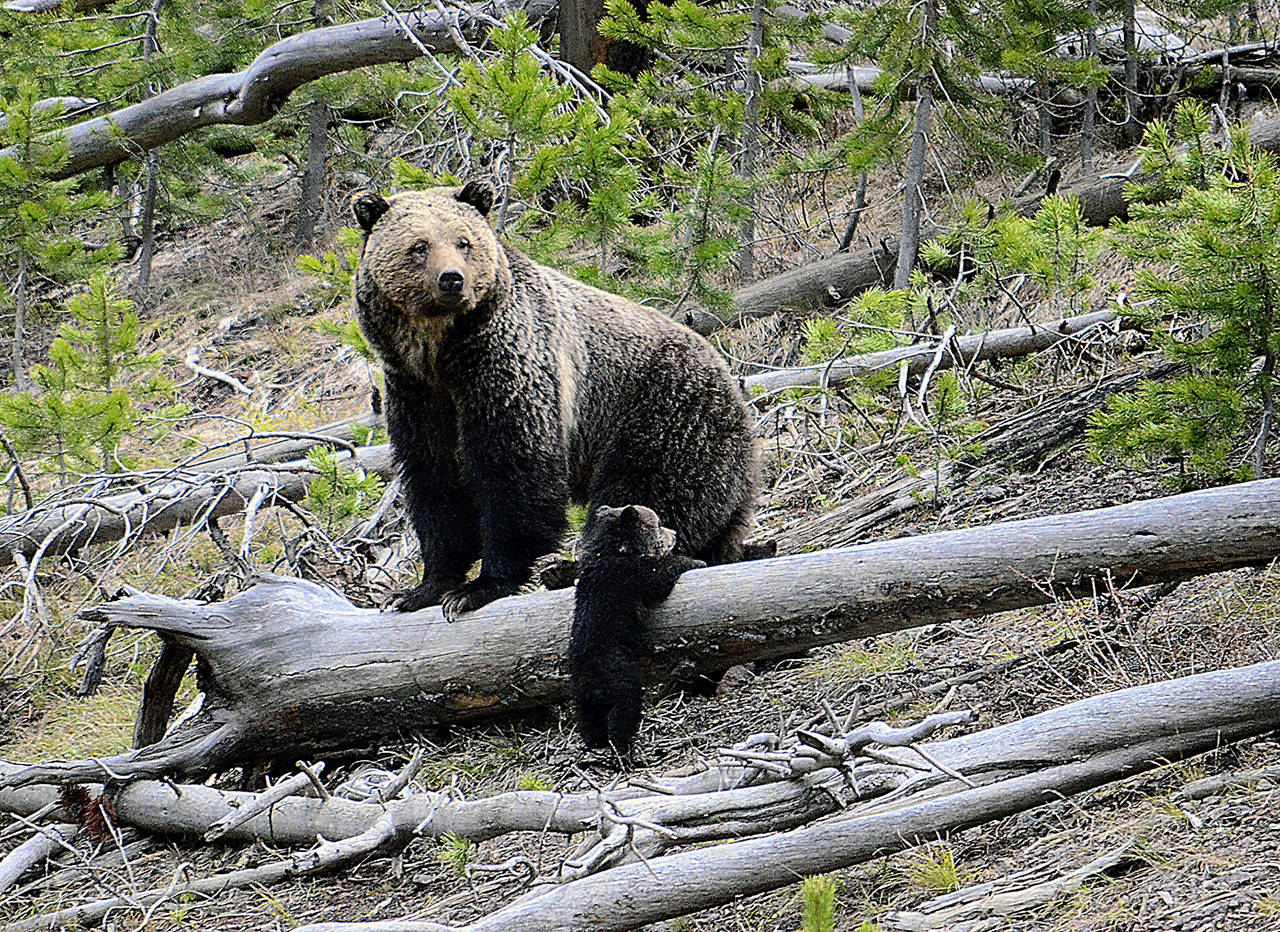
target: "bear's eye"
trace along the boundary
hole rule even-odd
[[[420,240],[412,245],[409,249],[409,254],[415,258],[424,258],[430,253],[430,245],[428,241],[424,240]]]
[[[464,238],[457,241],[456,248],[461,252],[465,254],[470,253],[472,247],[470,241]]]

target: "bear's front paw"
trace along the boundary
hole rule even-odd
[[[495,600],[514,593],[517,587],[493,580],[478,577],[446,593],[441,601],[442,611],[446,620],[454,622],[460,614],[477,609]]]
[[[396,611],[410,612],[440,604],[445,589],[433,583],[424,582],[416,586],[394,592],[389,605]]]

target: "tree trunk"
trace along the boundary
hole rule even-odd
[[[295,230],[295,243],[300,246],[311,246],[315,239],[316,228],[322,205],[325,176],[325,162],[327,149],[329,108],[324,100],[317,98],[310,103],[308,129],[308,152],[305,170],[301,182],[297,226]]]
[[[153,150],[147,153],[145,164],[145,182],[139,219],[141,232],[138,259],[138,275],[135,293],[135,300],[140,310],[148,308],[150,301],[150,282],[155,245],[155,207],[158,179],[158,152]]]
[[[1136,38],[1136,9],[1135,0],[1124,0],[1122,15],[1122,38],[1124,58],[1124,76],[1123,81],[1125,101],[1125,117],[1122,127],[1122,137],[1127,145],[1135,145],[1142,137],[1143,125],[1139,117],[1140,105],[1137,86],[1138,72],[1138,54]]]
[[[300,187],[298,219],[294,238],[296,245],[310,247],[314,241],[317,225],[321,211],[325,180],[325,162],[327,153],[329,110],[326,100],[318,96],[310,103],[308,126],[308,148],[305,168]],[[317,28],[323,26],[328,0],[314,0],[312,7],[312,23]]]
[[[155,206],[158,182],[158,150],[149,150],[145,162],[145,184],[140,214],[141,234],[135,301],[139,308],[144,310],[150,306],[150,282],[155,245]],[[157,49],[158,17],[164,0],[155,0],[150,10],[142,39],[142,60],[148,62]],[[146,88],[146,98],[152,98],[160,92],[159,86],[148,81]]]
[[[427,725],[470,720],[559,701],[567,695],[566,653],[574,593],[564,590],[499,600],[450,625],[436,608],[408,614],[357,609],[338,594],[310,582],[277,577],[221,603],[203,604],[143,594],[100,606],[85,616],[108,624],[147,628],[194,651],[204,673],[206,700],[200,713],[156,745],[104,760],[43,764],[0,781],[0,785],[101,779],[104,766],[121,778],[177,774],[199,775],[262,758],[306,756],[357,748]],[[641,672],[647,682],[786,655],[808,648],[943,621],[1093,594],[1109,587],[1141,586],[1267,562],[1280,553],[1280,480],[1264,480],[1099,510],[1027,520],[701,570],[686,574],[656,614]]]
[[[604,61],[604,48],[598,32],[598,25],[605,12],[603,0],[560,0],[558,12],[558,29],[560,37],[559,57],[563,61],[570,64],[584,74],[589,74],[596,63]]]
[[[17,279],[14,288],[15,308],[14,331],[11,352],[11,365],[13,385],[20,391],[30,391],[31,383],[24,361],[26,315],[27,307],[27,276],[29,260],[25,250],[20,250],[18,257]]]
[[[922,70],[916,81],[917,95],[910,149],[906,170],[905,185],[905,197],[900,242],[894,278],[894,288],[901,289],[908,287],[911,272],[914,268],[920,245],[920,220],[924,205],[922,185],[933,103],[932,76]],[[927,55],[932,56],[935,40],[937,11],[934,0],[924,0],[922,7],[923,21],[921,43]]]
[[[1084,171],[1091,171],[1092,167],[1095,130],[1095,122],[1098,110],[1098,87],[1091,86],[1086,92],[1081,130],[1081,163]],[[1086,40],[1085,56],[1087,61],[1097,64],[1098,60],[1097,33],[1097,0],[1088,0],[1089,25]]]
[[[739,228],[739,247],[737,277],[740,282],[750,282],[754,277],[754,251],[756,198],[755,189],[760,140],[759,114],[761,87],[760,76],[756,66],[762,47],[765,0],[754,0],[746,60],[747,99],[740,167],[740,173],[749,187],[746,197],[747,214]]]

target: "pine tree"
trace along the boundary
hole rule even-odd
[[[77,225],[104,212],[110,201],[102,192],[83,192],[74,180],[52,182],[47,175],[67,158],[65,146],[45,140],[43,133],[58,120],[59,108],[42,107],[35,82],[23,81],[4,111],[4,121],[0,128],[0,149],[12,149],[16,156],[0,156],[0,272],[5,287],[0,288],[0,307],[13,314],[11,368],[13,383],[21,388],[30,385],[23,357],[27,322],[37,303],[32,283],[36,275],[66,282],[83,277],[119,257],[119,250],[111,247],[89,250],[75,234]]]
[[[949,133],[983,156],[1016,165],[1028,161],[1009,145],[1002,100],[984,92],[978,79],[984,71],[1006,70],[1077,85],[1098,80],[1098,69],[1088,64],[1055,59],[1049,53],[1054,28],[1081,17],[1062,5],[1003,0],[980,4],[978,10],[954,0],[892,0],[869,7],[842,7],[834,16],[854,32],[839,60],[848,63],[870,59],[882,68],[865,120],[825,150],[811,157],[801,168],[830,168],[841,161],[856,175],[908,151],[905,163],[904,206],[895,287],[906,288],[917,259],[928,146],[935,134]]]
[[[18,451],[42,457],[45,466],[60,474],[118,470],[122,465],[120,445],[137,423],[140,405],[166,398],[171,385],[156,373],[159,353],[138,353],[139,320],[132,301],[120,296],[110,279],[101,273],[91,277],[87,290],[71,300],[66,308],[73,322],[65,323],[49,349],[49,363],[32,367],[33,390],[0,396],[0,420]]]
[[[1274,155],[1250,148],[1246,128],[1231,128],[1225,149],[1209,136],[1209,116],[1201,104],[1185,100],[1176,107],[1172,125],[1157,121],[1148,126],[1142,153],[1153,180],[1132,189],[1131,220],[1115,227],[1121,249],[1138,262],[1167,264],[1168,274],[1148,265],[1136,272],[1135,296],[1151,303],[1124,312],[1149,327],[1166,317],[1176,322],[1172,333],[1155,332],[1164,355],[1183,364],[1187,372],[1167,383],[1146,383],[1130,395],[1114,399],[1092,421],[1090,436],[1096,455],[1112,454],[1135,464],[1173,458],[1181,467],[1177,482],[1184,486],[1262,475],[1275,434],[1276,357],[1280,350],[1280,181]]]

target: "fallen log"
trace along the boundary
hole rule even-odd
[[[728,324],[737,318],[766,316],[783,309],[810,310],[840,306],[870,287],[891,287],[898,251],[897,237],[885,237],[872,248],[841,253],[740,288],[733,294],[733,306],[718,319]],[[1092,225],[1104,225],[1115,219],[1127,218],[1127,202],[1124,195],[1125,185],[1137,179],[1121,173],[1109,172],[1059,191],[1063,194],[1072,194],[1079,199],[1085,220]],[[1256,147],[1272,151],[1280,150],[1280,116],[1255,122],[1250,131],[1250,140]],[[1039,194],[1014,200],[1014,211],[1028,217],[1036,212],[1045,195]],[[939,236],[947,228],[936,224],[925,224],[921,230],[921,241]]]
[[[900,851],[944,835],[999,819],[1178,760],[1219,748],[1222,743],[1263,734],[1280,725],[1280,661],[1199,675],[1095,697],[975,735],[925,745],[937,778],[939,764],[966,776],[971,788],[955,778],[942,786],[927,780],[920,791],[867,802],[825,823],[743,841],[730,842],[626,864],[563,885],[539,888],[457,932],[558,932],[565,929],[630,930],[792,884],[800,877],[832,871]],[[392,921],[353,923],[331,922],[301,926],[296,932],[454,932],[455,928],[431,922]],[[984,774],[973,751],[980,743],[990,751],[998,739],[1002,762],[995,776]]]
[[[243,511],[250,501],[261,494],[260,506],[301,501],[317,471],[309,461],[302,460],[264,468],[207,474],[194,470],[160,474],[137,490],[93,498],[79,495],[70,502],[59,496],[0,521],[0,565],[12,563],[16,553],[29,560],[49,554],[60,554],[87,546],[165,533],[180,525],[188,526]],[[339,454],[339,467],[356,468],[390,479],[396,469],[388,445],[357,448],[354,456]]]
[[[1023,356],[1048,349],[1065,340],[1116,321],[1118,316],[1113,311],[1099,311],[1044,324],[990,331],[952,338],[945,342],[930,340],[902,347],[842,358],[818,365],[775,370],[753,374],[742,379],[744,387],[750,395],[789,388],[840,384],[905,364],[910,375],[920,375],[938,358],[937,369],[968,365],[975,361]]]
[[[436,608],[405,614],[356,608],[340,595],[310,582],[276,577],[220,603],[205,604],[144,593],[89,609],[85,617],[106,624],[148,629],[196,653],[206,696],[201,711],[157,744],[102,760],[44,763],[0,779],[0,785],[202,774],[265,757],[307,757],[360,747],[432,724],[466,721],[560,701],[568,692],[566,657],[573,592],[555,591],[499,600],[450,625]],[[694,571],[685,575],[655,617],[641,675],[651,682],[926,624],[1090,595],[1101,588],[1141,586],[1267,562],[1280,555],[1280,480],[1264,480],[1098,510],[1046,517]]]
[[[353,443],[357,434],[384,425],[381,415],[371,413],[323,425],[307,431],[258,442],[262,434],[249,437],[243,441],[244,449],[238,452],[225,453],[191,464],[190,469],[202,472],[223,472],[233,468],[257,464],[271,464],[304,458],[309,450],[321,446],[339,447]]]
[[[343,840],[378,837],[393,850],[421,835],[438,837],[448,831],[477,842],[513,832],[596,832],[598,840],[543,877],[531,895],[485,919],[479,929],[512,928],[501,924],[530,904],[581,900],[616,888],[614,867],[633,849],[655,864],[669,865],[672,848],[787,829],[845,810],[837,824],[845,827],[836,866],[847,863],[849,838],[874,819],[911,821],[923,802],[961,799],[938,809],[940,821],[924,835],[960,828],[970,788],[998,787],[1005,794],[1019,777],[1038,776],[1039,798],[1020,797],[1023,805],[1046,801],[1072,785],[1054,781],[1082,763],[1101,781],[1160,764],[1275,728],[1280,722],[1280,661],[1208,673],[1087,698],[1019,721],[954,738],[922,743],[940,728],[972,721],[971,712],[949,712],[900,729],[871,721],[848,730],[804,728],[789,736],[757,735],[721,753],[720,760],[698,773],[646,780],[598,792],[565,794],[520,790],[466,801],[433,791],[380,803],[287,796],[225,833],[223,839],[261,840],[273,845],[310,845],[318,835],[327,840],[316,851],[257,868],[204,878],[166,891],[170,894],[218,890],[341,865],[342,860],[321,855]],[[212,826],[258,801],[256,794],[143,781],[110,789],[111,810],[116,823],[168,835],[208,835]],[[25,921],[20,930],[96,920],[112,909],[143,908],[166,894],[157,889],[71,907]],[[62,819],[55,787],[0,790],[0,811]],[[759,839],[770,854],[760,862],[776,887],[793,882],[799,851],[792,834]],[[669,888],[655,890],[645,909],[693,911],[707,904]],[[741,852],[730,844],[701,851],[732,863]],[[618,928],[632,928],[637,917],[609,908]],[[558,911],[559,929],[581,926]],[[804,872],[833,869],[805,864]],[[904,832],[899,848],[915,840]],[[16,769],[0,763],[0,776]],[[335,850],[366,850],[356,844]],[[594,875],[586,887],[578,878]]]

